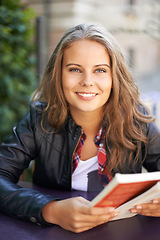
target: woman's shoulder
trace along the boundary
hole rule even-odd
[[[34,101],[30,103],[30,115],[31,121],[35,127],[41,129],[41,131],[44,133],[52,133],[56,131],[56,129],[51,125],[50,124],[48,120],[48,115],[47,102],[38,101]]]
[[[36,120],[40,119],[39,120],[41,119],[44,112],[47,114],[47,112],[45,110],[47,106],[47,103],[46,102],[36,101],[32,101],[30,104],[30,115],[31,119],[38,119]]]
[[[46,102],[38,101],[32,101],[30,104],[31,111],[37,111],[41,112],[46,108],[47,104]]]
[[[30,110],[28,116],[31,126],[35,129],[39,128],[38,129],[40,130],[41,128],[41,124],[43,116],[44,109],[46,108],[47,104],[48,103],[37,101],[32,101],[30,104]]]
[[[145,115],[149,115],[149,111],[146,106],[142,103],[138,103],[137,106],[138,111],[143,114]]]

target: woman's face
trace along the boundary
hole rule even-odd
[[[97,42],[89,40],[84,39],[73,42],[69,48],[65,50],[63,59],[62,68],[62,83],[64,94],[69,106],[71,113],[92,112],[99,113],[109,98],[112,86],[112,77],[110,63],[110,59],[108,54],[104,46]]]

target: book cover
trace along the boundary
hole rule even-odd
[[[117,173],[111,182],[93,199],[90,204],[93,206],[98,207],[112,206],[116,208],[137,197],[141,195],[145,192],[150,189],[159,181],[160,181],[160,172],[152,172],[150,173],[146,172],[148,173],[124,174]],[[157,189],[157,193],[160,198],[160,189]],[[131,206],[130,204],[129,208],[133,207],[133,205]],[[150,196],[152,200],[152,196],[150,195]]]
[[[131,217],[132,217],[138,214],[136,213],[131,213],[130,210],[132,207],[138,204],[148,203],[152,200],[158,198],[160,198],[160,181],[158,181],[155,185],[148,190],[142,194],[141,194],[129,201],[123,204],[116,209],[119,213],[118,216],[114,217],[111,221],[116,220]]]

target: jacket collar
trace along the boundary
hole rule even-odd
[[[77,125],[73,119],[69,111],[68,118],[68,130],[72,133],[78,129],[81,129],[81,126]]]

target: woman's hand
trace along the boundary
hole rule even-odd
[[[58,201],[53,201],[44,206],[43,210],[42,208],[42,213],[43,217],[47,222],[51,223],[56,224],[67,230],[69,230],[77,233],[85,231],[90,229],[94,227],[107,222],[117,215],[118,213],[114,211],[114,208],[110,207],[102,207],[104,208],[93,207],[89,205],[89,201],[81,197],[75,197],[77,198],[72,198],[64,200]]]
[[[150,202],[151,203],[140,204],[135,206],[134,208],[130,209],[131,214],[132,213],[135,213],[147,216],[158,217],[160,217],[160,197],[159,199],[155,199]]]

